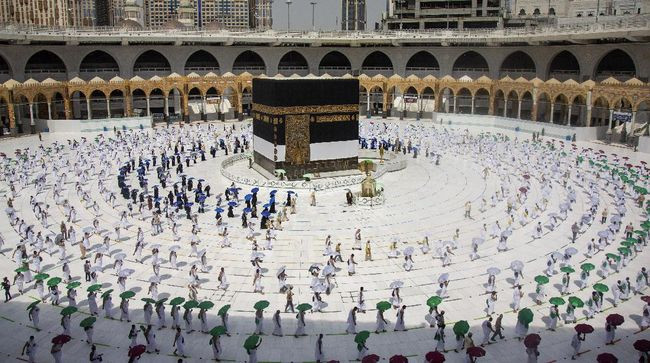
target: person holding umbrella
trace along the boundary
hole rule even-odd
[[[41,302],[38,300],[32,303],[27,307],[28,315],[29,320],[33,322],[32,323],[34,327],[37,331],[40,331],[39,324],[39,319],[40,307],[39,309],[37,305]]]
[[[51,355],[53,356],[54,360],[55,363],[62,363],[62,349],[63,343],[55,343],[53,342],[51,349]]]
[[[555,331],[558,323],[559,317],[559,312],[558,305],[554,304],[549,309],[550,322],[548,330]]]
[[[225,328],[222,326],[217,326],[210,331],[211,337],[209,341],[213,354],[214,360],[219,361],[222,350],[220,342],[220,335],[225,334]]]
[[[93,345],[93,336],[94,330],[93,326],[96,319],[95,317],[89,317],[81,321],[80,325],[84,330],[86,334],[87,338],[86,342],[91,345]]]
[[[577,356],[578,357],[579,357],[581,353],[580,352],[582,342],[586,340],[586,334],[581,334],[580,332],[576,332],[576,333],[572,338],[571,342],[571,346],[573,349],[573,353],[571,357],[572,360],[575,360]]]
[[[609,320],[611,319],[607,319],[605,328],[606,334],[606,345],[614,345],[615,343],[615,339],[616,325],[612,324],[614,323]]]
[[[389,322],[385,319],[383,313],[391,307],[391,304],[385,301],[384,301],[377,303],[376,308],[377,306],[376,327],[375,333],[384,332],[386,332],[386,326]]]
[[[126,294],[131,291],[127,291],[127,292],[121,294],[120,311],[120,321],[126,320],[127,322],[131,322],[129,315],[129,298],[125,296],[130,296],[130,294]]]
[[[257,363],[257,348],[261,345],[262,339],[257,335],[252,335],[248,338],[247,338],[244,344],[244,348],[245,348],[248,355],[248,363]]]
[[[254,335],[255,334],[263,334],[263,325],[264,321],[263,310],[264,309],[261,304],[256,304],[255,311],[255,319],[254,319],[256,327]]]
[[[188,334],[191,334],[194,330],[192,326],[192,309],[197,305],[195,301],[194,300],[190,300],[185,303],[184,308],[185,310],[183,315],[183,319],[185,323],[185,327]],[[178,329],[180,327],[177,327],[177,331]]]
[[[358,353],[357,360],[362,361],[365,356],[367,355],[369,349],[366,345],[366,342],[369,336],[369,332],[365,331],[362,331],[357,334],[356,333],[354,340],[356,344],[357,342],[357,349]]]

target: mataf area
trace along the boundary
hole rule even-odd
[[[409,120],[371,118],[359,123],[360,160],[374,160],[384,204],[362,205],[358,184],[345,184],[358,176],[304,181],[267,180],[250,167],[252,127],[249,122],[209,123],[90,133],[52,133],[2,141],[2,193],[7,217],[0,220],[2,247],[0,270],[8,278],[12,300],[0,305],[3,361],[28,360],[21,352],[30,335],[35,337],[26,349],[36,361],[53,361],[52,349],[65,362],[89,356],[92,342],[105,361],[129,361],[129,350],[146,362],[196,361],[217,358],[226,361],[317,361],[388,360],[437,361],[436,349],[449,362],[481,361],[488,362],[559,361],[576,357],[578,361],[591,362],[607,352],[622,362],[637,361],[648,339],[647,254],[647,158],[628,149],[585,142],[570,143],[542,136],[535,140],[516,132]],[[402,166],[386,170],[398,159]]]

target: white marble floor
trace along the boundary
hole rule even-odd
[[[547,149],[531,151],[529,160],[522,153],[521,142],[501,141],[494,143],[458,145],[453,143],[463,131],[450,128],[449,135],[432,137],[430,148],[442,154],[440,165],[425,157],[423,145],[417,159],[410,158],[405,170],[384,175],[380,180],[385,188],[386,204],[372,207],[347,206],[343,188],[316,192],[317,206],[311,206],[307,192],[299,192],[297,210],[283,225],[271,250],[263,251],[264,294],[253,292],[254,267],[250,264],[251,245],[239,220],[240,206],[234,219],[224,218],[231,233],[232,248],[222,248],[214,221],[214,196],[208,199],[208,212],[199,216],[201,247],[207,249],[209,272],[199,272],[198,301],[211,300],[216,306],[208,312],[208,328],[222,324],[216,312],[223,305],[230,304],[229,330],[233,335],[221,338],[222,360],[242,362],[249,360],[242,343],[255,329],[253,303],[268,299],[270,306],[265,312],[264,338],[256,354],[260,361],[283,362],[313,362],[317,335],[323,332],[325,360],[351,361],[358,357],[353,335],[345,334],[348,311],[357,304],[359,288],[364,286],[367,312],[358,316],[357,330],[375,331],[376,302],[391,298],[390,283],[398,279],[405,282],[400,294],[406,307],[405,319],[407,331],[393,332],[396,310],[391,309],[385,314],[390,323],[387,333],[371,334],[367,344],[370,352],[386,360],[399,353],[414,362],[422,362],[426,353],[435,349],[434,330],[428,325],[426,299],[436,294],[440,274],[450,274],[448,294],[439,308],[446,313],[446,362],[464,362],[465,352],[456,353],[452,327],[455,321],[468,320],[477,346],[483,339],[481,325],[485,318],[487,267],[498,267],[502,272],[496,276],[496,314],[503,314],[504,339],[485,347],[487,353],[479,362],[524,362],[527,358],[524,345],[515,338],[516,313],[512,311],[512,260],[525,262],[522,307],[528,307],[535,313],[529,332],[541,335],[539,363],[570,359],[574,323],[561,324],[555,332],[547,330],[550,297],[560,296],[561,274],[552,275],[546,289],[548,298],[540,305],[534,304],[535,275],[543,274],[549,254],[574,246],[579,251],[570,262],[576,270],[586,261],[599,268],[607,252],[615,253],[625,235],[622,228],[605,250],[590,258],[586,257],[587,243],[608,225],[600,225],[600,213],[606,205],[613,214],[613,186],[597,180],[600,202],[594,223],[584,227],[575,244],[571,244],[571,227],[590,207],[587,185],[578,178],[594,170],[586,160],[577,167],[569,145],[566,157]],[[137,294],[130,304],[132,323],[144,324],[141,298],[146,297],[152,270],[150,259],[138,264],[132,255],[136,241],[137,225],[144,230],[146,244],[161,243],[160,297],[187,297],[188,269],[196,257],[189,257],[192,226],[182,213],[179,220],[181,241],[175,242],[168,224],[161,235],[152,236],[150,219],[140,221],[136,213],[132,227],[122,231],[121,240],[111,242],[110,256],[125,252],[124,267],[136,270],[127,280],[127,288]],[[31,282],[21,295],[12,287],[13,300],[0,304],[0,354],[2,361],[27,360],[19,353],[28,336],[34,335],[38,346],[36,357],[37,362],[52,361],[50,339],[61,332],[59,311],[68,304],[63,283],[60,306],[40,303],[40,332],[29,322],[25,307],[39,298]],[[579,361],[593,362],[600,353],[611,352],[622,362],[636,361],[638,354],[631,345],[638,339],[650,339],[650,330],[639,331],[644,304],[637,294],[613,307],[611,294],[607,292],[603,310],[588,322],[596,329],[582,345]],[[322,296],[327,305],[322,312],[306,314],[306,336],[295,338],[296,314],[281,313],[285,337],[271,336],[273,311],[285,309],[285,295],[279,292],[275,271],[285,265],[289,284],[294,285],[295,305],[311,301],[309,265],[328,262],[323,253],[328,233],[335,244],[341,242],[344,262],[354,252],[358,263],[355,276],[348,276],[345,263],[338,262],[332,293]],[[532,238],[536,222],[548,223],[550,213],[558,212],[568,193],[555,176],[546,209],[523,226],[518,221],[525,208],[531,211],[543,195],[541,176],[551,176],[550,166],[542,167],[538,162],[540,154],[559,160],[558,168],[571,174],[566,181],[576,189],[576,200],[566,219],[551,231],[545,227],[542,238]],[[497,252],[497,239],[488,238],[478,249],[479,258],[470,262],[471,240],[498,220],[504,228],[508,219],[505,198],[490,206],[490,199],[510,175],[510,195],[515,197],[525,172],[532,176],[527,199],[512,213],[515,218],[507,252]],[[68,245],[69,261],[73,279],[83,283],[77,290],[79,311],[72,316],[72,340],[63,346],[63,362],[87,359],[90,350],[79,322],[89,316],[82,261],[78,247]],[[37,200],[50,206],[49,226],[43,227],[32,210],[29,197],[36,194],[34,183],[19,188],[14,204],[17,215],[43,233],[58,233],[60,222],[65,218],[63,206],[56,204],[51,190],[56,177],[52,173]],[[127,361],[129,323],[105,318],[101,312],[94,326],[94,341],[105,362]],[[97,175],[82,186],[98,204],[100,227],[113,227],[126,204],[118,192],[116,173],[106,180],[107,187],[116,191],[118,206],[112,207],[97,190]],[[211,185],[212,193],[221,193],[230,183],[218,171],[225,154],[220,150],[216,157],[187,167],[184,172]],[[14,277],[17,266],[11,255],[21,238],[7,217],[0,219],[0,232],[5,241],[0,258],[0,276]],[[198,309],[194,309],[194,333],[185,333],[187,361],[211,360],[210,335],[199,332]],[[650,267],[647,247],[620,270],[603,279],[593,272],[588,286],[601,282],[608,286],[628,276],[634,282],[641,267]],[[78,234],[96,217],[75,192],[75,178],[69,178],[64,190],[69,202],[77,208],[78,218],[73,224]],[[173,362],[173,331],[168,327],[155,333],[161,354],[143,354],[141,362]],[[451,265],[443,267],[433,248],[438,240],[451,240],[457,228],[461,232]],[[605,345],[605,317],[612,312],[625,316],[625,322],[618,328],[616,345]],[[388,259],[391,241],[398,239],[398,250],[415,247],[413,270],[405,271],[402,258]],[[631,222],[637,230],[648,215],[626,195],[627,212],[622,219],[623,227]],[[15,149],[40,145],[35,136],[0,141],[0,150],[13,158]],[[117,288],[112,259],[107,257],[98,279],[104,290]],[[577,148],[591,147],[630,157],[629,162],[636,165],[648,157],[627,150],[579,142]],[[52,276],[62,276],[58,254],[43,253],[42,270]],[[371,240],[372,260],[367,262],[362,251],[352,251],[354,231],[360,227],[363,241]],[[179,270],[172,269],[167,261],[168,247],[180,243]],[[43,135],[43,145],[83,136],[93,139],[95,135]],[[591,294],[591,287],[582,290],[572,281],[570,294],[586,301]],[[217,274],[224,266],[231,285],[225,290],[218,289]],[[432,251],[423,255],[418,242],[429,235]],[[104,237],[93,234],[91,260]],[[472,201],[472,219],[464,218],[464,204]],[[4,203],[10,194],[5,180],[0,183]],[[258,193],[261,204],[268,200],[269,190],[263,189]],[[577,323],[585,323],[583,309],[576,309]],[[68,158],[71,154],[67,145],[57,158]],[[244,167],[234,166],[237,173],[256,173]],[[408,121],[389,120],[406,130]],[[278,202],[285,202],[285,190],[278,190]],[[483,197],[489,203],[484,211],[478,211]],[[259,244],[264,245],[264,232],[257,231]],[[489,165],[492,171],[483,179],[483,169]],[[118,292],[113,292],[113,304],[119,305]],[[254,186],[239,185],[245,194]],[[150,181],[156,179],[155,172],[148,172]],[[483,130],[469,129],[470,134],[476,135]],[[171,307],[166,305],[167,326]],[[150,250],[145,247],[143,256],[150,256]],[[110,167],[115,172],[118,166],[114,161]],[[144,345],[142,333],[137,340]]]

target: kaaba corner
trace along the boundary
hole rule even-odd
[[[315,174],[347,170],[356,170],[358,166],[359,83],[357,79],[286,79],[258,78],[253,80],[253,148],[254,162],[272,174],[282,168],[289,180],[296,180],[309,173]]]

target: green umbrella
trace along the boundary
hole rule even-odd
[[[357,343],[361,344],[365,342],[369,337],[371,332],[364,330],[356,334],[354,340]]]
[[[564,273],[573,273],[576,271],[570,266],[565,266],[560,268],[560,271]]]
[[[169,304],[174,306],[177,305],[181,305],[186,300],[182,297],[176,297],[171,300]]]
[[[82,285],[81,284],[81,283],[77,281],[69,283],[66,287],[66,289],[70,290],[71,289],[75,289]]]
[[[612,259],[616,261],[619,261],[620,260],[620,256],[617,255],[612,253],[608,253],[607,252],[606,257]]]
[[[306,311],[312,309],[312,306],[310,304],[306,303],[303,303],[296,306],[296,310],[301,311],[299,312]]]
[[[574,296],[572,296],[568,298],[570,304],[575,307],[580,308],[584,306],[584,302],[579,298]]]
[[[50,286],[55,286],[59,284],[63,280],[59,277],[52,277],[47,281],[47,285]]]
[[[642,229],[646,231],[650,230],[650,221],[646,221],[641,224]]]
[[[639,186],[635,186],[634,189],[640,194],[644,195],[648,194],[648,193],[647,189]]]
[[[593,287],[594,290],[599,292],[604,293],[610,290],[609,289],[606,285],[605,285],[601,283],[596,283]]]
[[[21,267],[20,267],[14,270],[17,273],[23,273],[28,271],[29,269],[27,267],[23,266]]]
[[[162,298],[155,302],[156,305],[160,305],[165,303],[168,299],[169,298]]]
[[[528,308],[523,308],[525,309],[520,310],[518,314],[518,320],[522,323],[526,325],[533,321],[533,316],[534,316],[532,311]]]
[[[565,300],[563,298],[559,297],[553,297],[548,301],[553,305],[563,305],[565,304]]]
[[[219,336],[227,333],[225,326],[217,326],[210,330],[210,334],[213,336]]]
[[[44,280],[50,277],[49,276],[49,275],[44,273],[40,273],[34,276],[35,281],[36,280]]]
[[[629,255],[631,252],[629,248],[625,247],[619,247],[618,249],[619,253],[623,254],[624,255]]]
[[[270,304],[269,302],[265,300],[263,300],[256,302],[253,306],[255,310],[262,310],[268,307]]]
[[[468,322],[464,320],[459,320],[461,321],[456,322],[453,327],[453,332],[457,335],[464,335],[468,333],[470,328]]]
[[[129,299],[134,297],[135,296],[135,292],[129,290],[124,292],[119,295],[121,299]]]
[[[156,301],[151,298],[141,298],[141,302],[142,301],[146,303],[152,304],[156,304]]]
[[[634,233],[640,236],[645,237],[647,236],[647,232],[645,231],[639,230],[635,230]]]
[[[426,303],[428,306],[432,308],[437,306],[442,303],[442,298],[438,296],[433,296],[429,298]]]
[[[226,305],[225,305],[219,309],[218,314],[219,316],[223,316],[227,313],[231,306],[232,305],[228,304]]]
[[[249,350],[253,349],[259,345],[261,341],[261,337],[257,335],[251,335],[245,340],[244,344],[244,348],[248,350]]]
[[[210,301],[204,301],[200,303],[199,302],[198,307],[200,309],[205,310],[212,309],[210,308],[214,307],[214,303]]]
[[[595,266],[593,264],[589,263],[585,263],[581,265],[581,269],[584,271],[588,272],[594,270],[595,268]]]
[[[390,309],[392,305],[391,304],[390,302],[386,301],[381,301],[377,303],[376,308],[381,311],[385,311]]]
[[[94,292],[99,290],[103,287],[102,286],[101,284],[96,284],[89,286],[87,289],[88,292]]]
[[[625,247],[628,248],[632,248],[634,245],[634,243],[632,243],[626,240],[626,241],[621,242],[620,244]]]
[[[197,301],[193,300],[189,300],[184,303],[183,308],[188,309],[192,309],[198,307],[199,303]]]
[[[96,317],[91,316],[84,319],[80,322],[80,327],[84,328],[87,327],[92,326],[96,321]]]
[[[30,310],[32,309],[42,301],[38,300],[36,301],[35,301],[31,303],[27,306],[26,310]]]
[[[115,290],[112,289],[110,289],[102,293],[101,297],[104,298],[109,295]]]
[[[68,306],[63,309],[62,308],[61,315],[70,315],[76,312],[77,312],[77,308],[72,306]]]
[[[541,275],[537,275],[534,279],[538,284],[543,285],[548,283],[549,282],[549,278],[547,276]]]

